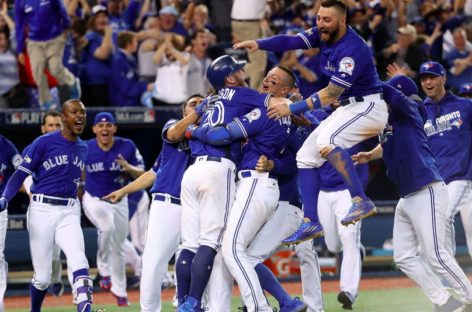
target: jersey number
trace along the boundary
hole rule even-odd
[[[212,107],[207,111],[206,116],[207,114],[205,121],[202,126],[213,126],[224,123],[224,106],[222,102],[220,101],[216,101]]]

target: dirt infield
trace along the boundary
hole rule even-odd
[[[366,278],[361,280],[360,286],[360,290],[388,289],[395,288],[415,287],[416,285],[410,280],[404,277],[395,277],[393,278]],[[25,308],[29,307],[29,296],[17,296],[13,297],[6,297],[4,301],[6,310],[16,308]],[[48,295],[45,300],[44,307],[64,306],[69,304],[72,302],[72,298],[70,294],[66,294],[60,297],[55,297]],[[116,303],[116,299],[112,296],[110,292],[98,292],[94,294],[94,304],[112,304]],[[322,292],[339,292],[339,281],[322,281]],[[284,283],[283,285],[287,291],[293,294],[299,294],[302,292],[301,283]],[[130,301],[134,303],[139,303],[139,290],[133,290],[128,292]],[[162,296],[164,301],[170,301],[174,294],[174,289],[164,290]],[[238,290],[236,287],[233,294],[238,296]]]

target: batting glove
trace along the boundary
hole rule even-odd
[[[185,138],[189,140],[193,138],[193,133],[198,127],[197,125],[193,124],[192,124],[188,126],[185,133]]]
[[[0,212],[1,212],[7,209],[8,205],[8,202],[6,198],[5,197],[1,197],[3,198],[0,198]]]

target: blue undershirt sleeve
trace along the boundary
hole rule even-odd
[[[2,196],[6,198],[8,202],[14,197],[20,188],[24,181],[29,175],[29,174],[21,170],[16,170],[9,179]]]

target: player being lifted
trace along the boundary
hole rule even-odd
[[[268,112],[270,118],[279,118],[315,109],[320,109],[338,101],[342,106],[322,123],[307,139],[297,155],[297,165],[299,169],[299,180],[304,208],[305,220],[296,232],[285,241],[286,243],[306,240],[323,234],[323,229],[318,219],[317,208],[318,195],[320,186],[318,169],[327,159],[344,179],[352,198],[352,206],[341,224],[348,225],[376,213],[375,205],[365,194],[352,161],[345,150],[366,139],[375,136],[384,129],[388,116],[387,106],[383,99],[382,86],[375,68],[372,55],[368,46],[346,23],[346,5],[339,0],[323,0],[317,13],[317,26],[295,35],[280,35],[254,41],[245,41],[235,44],[234,48],[248,48],[251,53],[260,49],[278,52],[294,49],[306,49],[319,48],[321,52],[321,69],[324,74],[331,77],[329,85],[304,100],[290,105],[283,103],[270,108]]]

